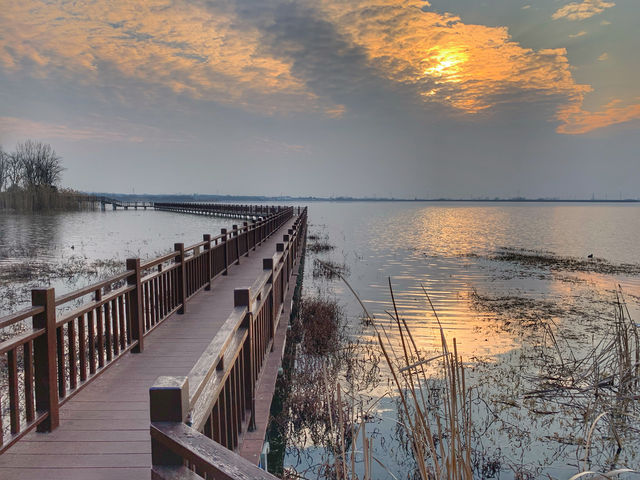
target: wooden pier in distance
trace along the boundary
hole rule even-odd
[[[266,210],[256,221],[224,231],[217,237],[205,235],[202,242],[189,247],[176,243],[174,252],[142,264],[136,259],[128,260],[126,272],[103,282],[55,299],[52,289],[34,291],[34,307],[0,319],[0,329],[32,318],[33,330],[0,343],[0,355],[6,356],[9,374],[10,434],[0,435],[0,478],[6,480],[35,478],[47,480],[251,478],[275,479],[257,466],[264,441],[271,399],[283,350],[298,267],[306,233],[306,210],[277,207]],[[92,298],[70,311],[58,308],[88,296]]]

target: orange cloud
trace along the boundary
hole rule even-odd
[[[557,133],[584,133],[587,124],[592,126],[590,130],[625,121],[633,116],[638,107],[633,105],[625,109],[606,109],[599,113],[587,114],[582,108],[585,95],[592,90],[591,86],[577,83],[573,77],[566,50],[562,48],[541,50],[526,49],[512,40],[506,27],[492,27],[463,23],[459,17],[450,14],[424,11],[419,0],[351,0],[347,1],[321,0],[322,9],[340,31],[366,51],[370,61],[382,75],[399,84],[413,86],[424,101],[445,104],[462,113],[473,114],[489,110],[503,103],[517,102],[536,102],[550,98],[560,103],[556,117],[561,123]],[[600,7],[606,8],[606,3],[599,2]]]
[[[601,0],[584,0],[580,3],[577,2],[568,4],[558,9],[552,16],[553,20],[561,19],[561,18],[574,21],[586,19],[603,12],[606,8],[611,8],[615,6],[615,2],[608,2]]]
[[[295,61],[314,62],[315,58],[291,59],[285,46],[265,45],[265,32],[258,25],[239,16],[233,0],[202,3],[188,3],[181,0],[153,0],[142,3],[125,0],[76,2],[71,0],[25,0],[5,4],[0,19],[0,66],[9,71],[24,70],[35,76],[71,79],[93,85],[106,86],[133,84],[158,97],[167,89],[196,99],[229,104],[266,113],[305,111],[319,112],[331,118],[341,118],[347,107],[317,94],[310,85],[309,70],[295,67]],[[587,112],[582,109],[585,96],[593,87],[575,82],[565,48],[538,50],[523,47],[511,39],[507,28],[468,24],[455,15],[428,11],[429,3],[417,0],[302,0],[314,8],[308,10],[331,25],[348,47],[364,53],[372,73],[387,80],[397,88],[412,91],[424,104],[436,103],[448,106],[451,112],[471,116],[491,111],[507,103],[540,102],[559,104],[554,120],[560,121],[558,133],[581,133],[636,118],[637,105],[606,107],[600,112]],[[586,0],[560,8],[553,17],[573,19],[597,13],[615,4],[599,0]]]
[[[318,101],[301,80],[292,75],[290,62],[262,52],[259,30],[248,25],[239,25],[230,1],[215,2],[215,10],[181,1],[155,0],[143,2],[131,2],[127,0],[77,2],[68,0],[55,2],[26,0],[5,3],[0,20],[0,64],[8,70],[30,68],[34,75],[43,77],[58,74],[94,84],[109,84],[113,77],[107,78],[108,71],[152,85],[161,86],[195,98],[239,105],[269,111],[277,104],[289,109],[311,108]]]
[[[577,103],[560,110],[557,118],[563,122],[558,128],[558,133],[567,134],[584,134],[602,128],[631,121],[640,119],[640,104],[624,105],[621,100],[617,99],[604,106],[602,110],[598,112],[592,112],[586,111]]]

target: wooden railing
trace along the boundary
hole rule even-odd
[[[157,210],[170,211],[182,213],[189,213],[228,216],[233,216],[241,218],[265,216],[280,212],[282,210],[289,207],[280,206],[260,205],[223,204],[185,202],[180,203],[176,202],[166,203],[160,202],[155,202],[153,207]]]
[[[263,260],[263,272],[250,287],[234,289],[234,310],[186,377],[161,376],[150,390],[150,403],[152,450],[152,478],[168,480],[211,478],[240,479],[271,479],[275,478],[233,452],[238,449],[243,433],[255,428],[255,388],[265,360],[273,345],[274,335],[284,308],[284,301],[306,234],[306,208],[297,218],[293,226],[278,244],[276,254]]]
[[[219,236],[204,235],[203,241],[188,247],[176,243],[173,252],[142,264],[138,258],[127,259],[126,271],[100,282],[56,298],[53,288],[32,290],[32,307],[0,318],[0,333],[8,339],[0,343],[0,369],[5,363],[8,374],[7,386],[0,393],[0,401],[9,398],[9,430],[6,434],[0,406],[0,454],[35,427],[39,431],[51,431],[59,425],[59,407],[67,401],[126,352],[143,352],[145,336],[174,312],[185,313],[189,299],[199,291],[210,288],[212,279],[227,273],[228,268],[273,234],[293,216],[293,207],[283,207],[263,218],[228,231],[224,228]],[[13,334],[8,330],[30,320],[31,329]]]

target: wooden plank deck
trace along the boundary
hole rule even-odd
[[[263,258],[273,256],[276,246],[293,223],[294,217],[247,257],[241,257],[240,264],[230,267],[228,276],[221,276],[213,281],[210,291],[202,291],[189,301],[185,315],[174,314],[145,338],[144,352],[140,354],[127,354],[60,408],[60,427],[51,433],[30,433],[0,456],[0,480],[49,479],[53,480],[72,479],[94,480],[113,479],[149,480],[150,476],[151,458],[149,403],[149,389],[160,375],[186,376],[234,308],[234,288],[250,287],[261,272]],[[280,362],[270,358],[264,373],[264,386],[258,385],[257,408],[260,412],[258,430],[247,439],[247,445],[239,447],[244,458],[256,459],[263,442],[257,436],[264,435],[275,377]],[[272,357],[281,353],[284,332],[287,321],[283,320]],[[285,307],[284,319],[288,319],[288,308]],[[290,298],[295,281],[288,293]]]

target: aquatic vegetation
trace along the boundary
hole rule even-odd
[[[314,261],[312,274],[313,278],[325,278],[329,280],[333,280],[349,274],[350,270],[346,263],[338,263],[330,260],[322,261],[316,258]]]
[[[335,249],[335,245],[331,244],[326,240],[320,239],[307,245],[308,250],[313,253],[321,253],[330,251]]]
[[[509,248],[504,247],[494,254],[487,257],[489,259],[504,262],[516,263],[524,267],[557,271],[584,272],[588,272],[612,275],[640,275],[640,264],[616,264],[600,258],[580,258],[556,255],[551,252]]]

